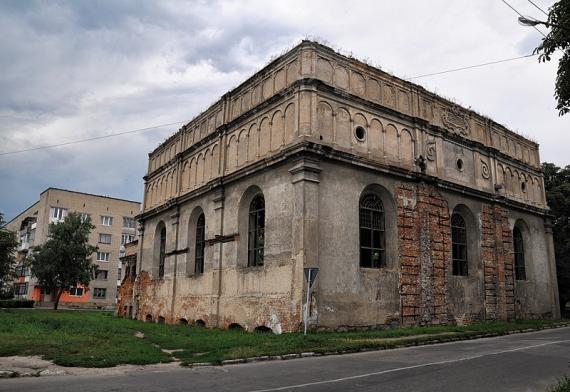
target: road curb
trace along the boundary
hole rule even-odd
[[[294,353],[280,355],[251,357],[224,360],[219,363],[209,362],[196,363],[183,365],[189,367],[216,366],[223,366],[258,362],[272,360],[286,360],[322,356],[350,354],[361,352],[381,351],[399,348],[430,345],[459,341],[473,340],[485,338],[527,333],[560,328],[570,327],[570,321],[546,326],[501,332],[479,333],[472,335],[468,334],[461,336],[434,336],[431,338],[427,338],[423,341],[419,340],[407,341],[404,336],[400,342],[396,341],[387,343],[385,347],[374,347],[343,350],[341,351],[314,352]]]

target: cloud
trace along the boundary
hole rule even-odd
[[[500,2],[444,1],[310,1],[265,2],[261,1],[121,1],[2,1],[0,5],[0,151],[10,151],[190,119],[231,88],[237,85],[269,61],[304,37],[319,37],[402,78],[526,54],[540,41],[540,35],[530,28],[519,26],[514,13]],[[0,157],[0,209],[10,218],[35,201],[42,190],[51,186],[141,200],[148,153],[178,128],[172,127],[53,149]],[[553,95],[556,63],[538,64],[534,57],[477,69],[414,80],[427,88],[490,116],[496,120],[539,141],[542,159],[565,165],[569,163],[564,146],[570,142],[570,118],[557,117]],[[540,17],[529,3],[520,1],[512,4],[526,14]]]

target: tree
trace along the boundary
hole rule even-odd
[[[91,263],[90,255],[97,250],[97,247],[88,244],[89,234],[94,227],[89,217],[83,220],[79,214],[72,212],[65,217],[63,222],[50,224],[48,239],[44,244],[34,247],[29,260],[32,275],[36,278],[41,288],[48,289],[55,295],[54,308],[57,310],[61,295],[71,287],[78,285],[87,287],[92,277],[96,272],[96,266]]]
[[[543,24],[550,28],[549,32],[538,47],[533,52],[539,55],[539,62],[543,62],[550,61],[553,53],[559,50],[563,52],[558,64],[558,68],[555,89],[555,97],[558,102],[556,107],[559,111],[559,115],[561,116],[570,112],[570,0],[558,0],[549,10],[547,22],[537,22]]]
[[[15,267],[15,256],[17,244],[17,240],[16,233],[9,231],[5,226],[4,218],[2,213],[0,213],[0,297],[12,289],[13,283],[15,276],[14,265]]]
[[[554,217],[553,224],[553,232],[560,301],[562,313],[564,314],[566,304],[570,299],[570,165],[562,169],[551,163],[542,163],[544,174],[546,195],[548,204]]]

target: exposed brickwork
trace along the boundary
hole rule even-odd
[[[484,266],[485,292],[485,308],[487,320],[510,320],[515,318],[514,305],[514,283],[512,234],[509,225],[507,212],[504,208],[494,205],[484,205],[482,209],[481,218],[482,229],[481,256]]]
[[[449,214],[447,203],[433,186],[422,182],[418,184],[408,183],[401,184],[396,191],[397,214],[399,239],[401,311],[402,325],[419,325],[442,324],[447,322],[447,300],[446,267],[450,258],[451,247]]]
[[[118,294],[117,311],[117,315],[122,317],[126,317],[130,316],[128,310],[132,305],[133,296],[134,280],[128,277],[123,280],[119,289]]]

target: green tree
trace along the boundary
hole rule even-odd
[[[50,290],[55,296],[54,309],[57,309],[61,295],[71,287],[78,284],[87,287],[96,270],[96,266],[91,263],[90,255],[98,248],[88,244],[89,234],[94,227],[89,217],[83,220],[79,214],[72,212],[65,217],[63,222],[50,224],[48,239],[44,244],[34,247],[29,260],[32,275],[37,279],[38,283],[42,288]]]
[[[15,276],[14,265],[15,267],[15,256],[17,244],[17,240],[16,233],[10,231],[5,227],[5,223],[2,212],[0,215],[0,297],[12,289],[13,283]]]
[[[560,301],[563,314],[565,311],[565,305],[570,299],[570,165],[563,168],[558,167],[551,163],[542,163],[544,174],[546,195],[548,204],[554,217],[553,224],[553,231],[557,271]]]
[[[556,107],[559,111],[559,115],[561,116],[570,112],[570,0],[558,0],[549,10],[547,22],[540,22],[551,29],[540,45],[533,52],[539,54],[539,61],[542,62],[550,61],[553,53],[559,50],[562,51],[562,56],[559,61],[555,89],[555,97],[558,102]]]

